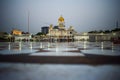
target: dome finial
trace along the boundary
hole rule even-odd
[[[63,15],[61,15],[58,20],[60,22],[64,22],[64,18],[61,16]]]

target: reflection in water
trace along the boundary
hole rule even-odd
[[[101,49],[103,52],[104,45],[103,41],[102,43],[101,41]]]
[[[50,43],[48,41],[48,49],[50,47]]]
[[[87,41],[84,41],[84,42],[83,46],[85,50],[87,47],[86,43],[87,45]]]
[[[11,50],[11,43],[9,42],[8,46],[8,50]]]
[[[32,42],[30,42],[30,48],[32,52],[32,47],[33,49],[32,45]]]
[[[111,43],[112,45],[111,44],[112,50],[113,53],[114,51],[114,45],[115,44]]]
[[[66,47],[65,50],[68,51],[68,47]]]
[[[47,45],[48,50],[50,50],[50,46],[49,41]]]
[[[19,42],[19,49],[21,52],[22,45],[21,47],[21,42]]]
[[[56,48],[56,52],[58,52],[59,51],[57,45]]]
[[[42,43],[40,43],[40,48],[43,48]]]
[[[2,43],[3,46],[0,46],[1,49],[4,48],[4,49],[0,51],[0,55],[2,53],[6,54],[7,53],[25,53],[34,52],[34,50],[37,50],[33,48],[43,48],[43,50],[48,50],[48,52],[51,51],[54,53],[55,51],[55,54],[64,54],[69,53],[69,51],[79,50],[78,49],[79,47],[85,50],[82,51],[88,51],[85,53],[94,53],[99,54],[97,53],[102,54],[104,54],[117,55],[115,54],[119,55],[120,47],[119,49],[120,45],[116,45],[110,42],[96,42],[98,43],[94,42],[89,42],[85,41],[83,42],[78,42],[62,43],[57,43],[59,42],[52,43],[40,42],[39,44],[36,42],[16,42],[14,43],[10,42],[6,44],[7,43]],[[6,47],[3,47],[4,45]],[[90,49],[87,49],[88,48]]]
[[[54,51],[58,52],[59,51],[58,46],[58,44],[56,42],[56,50]]]
[[[19,48],[20,52],[22,48],[22,43],[20,41],[19,43]]]

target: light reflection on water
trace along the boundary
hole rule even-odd
[[[83,50],[81,50],[82,53],[87,54],[95,54],[104,55],[108,55],[115,56],[120,55],[119,51],[120,53],[120,45],[118,44],[116,45],[111,42],[98,42],[94,43],[93,41],[93,43],[89,45],[90,46],[91,45],[91,49]],[[92,45],[95,45],[94,48]]]
[[[11,49],[11,45],[9,41],[8,47],[9,51]]]
[[[16,63],[18,64],[14,63],[0,63],[1,66],[0,67],[1,74],[0,77],[1,80],[119,80],[120,78],[120,65],[102,65],[98,66],[84,65],[71,65],[55,64],[26,64]]]
[[[103,52],[104,45],[102,41],[101,44],[101,49]]]
[[[84,41],[84,49],[88,48],[87,47],[87,41]]]
[[[21,47],[21,42],[19,42],[19,49],[21,52],[22,45]]]
[[[56,42],[55,43],[45,42],[13,42],[9,43],[11,42],[5,43],[7,42],[1,43],[0,44],[0,54],[10,54],[15,53],[13,54],[18,53],[37,53],[35,52],[39,50],[36,49],[42,49],[43,47],[43,50],[47,50],[52,51],[54,54],[57,53],[55,54],[59,53],[59,54],[63,53],[61,54],[66,53],[63,51],[78,50],[80,47],[80,49],[79,53],[77,51],[77,54],[82,53],[85,54],[83,53],[92,54],[100,54],[105,55],[103,54],[112,55],[120,55],[119,50],[120,52],[120,45],[116,45],[110,42],[89,42],[85,41],[81,42],[81,41],[79,42],[64,42],[60,43]],[[66,52],[68,53],[69,53],[71,52]],[[44,53],[46,52],[41,52]],[[3,49],[1,49],[2,47]],[[4,48],[3,47],[4,45]]]
[[[42,43],[40,43],[40,48],[43,48]]]
[[[119,80],[120,78],[120,65],[102,65],[98,66],[86,65],[75,65],[51,64],[33,64],[9,63],[0,63],[0,79],[3,80],[28,80],[26,79],[35,80]],[[37,51],[36,48],[44,48],[44,50],[50,50],[54,52],[42,52],[43,54],[41,55],[48,55],[50,54],[59,56],[61,54],[65,56],[71,55],[74,56],[74,55],[78,56],[82,56],[81,54],[77,53],[63,52],[62,51],[76,50],[79,48],[80,48],[83,54],[89,54],[114,55],[119,55],[120,47],[120,45],[116,45],[110,42],[77,42],[61,43],[57,43],[37,42],[17,42],[13,43],[0,43],[0,49],[5,48],[2,50],[0,50],[0,54],[8,54],[31,53],[35,54],[36,50]],[[36,54],[37,55],[39,53],[36,53]],[[54,77],[51,77],[52,76]]]
[[[112,52],[114,52],[114,46],[113,42],[111,46],[112,48]]]

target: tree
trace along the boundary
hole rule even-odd
[[[112,30],[111,31],[111,32],[115,32],[120,31],[120,28],[116,28]]]
[[[94,30],[96,31],[91,31],[87,33],[98,33],[98,31]]]
[[[98,33],[103,33],[103,30],[99,30],[101,31],[98,31]]]
[[[8,35],[8,33],[6,32],[3,33],[6,35]]]
[[[106,30],[105,29],[104,33],[110,33],[112,31]]]
[[[41,32],[39,32],[35,35],[47,35]]]

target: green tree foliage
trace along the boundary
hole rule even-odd
[[[104,33],[110,33],[112,31],[106,30],[105,29]]]
[[[4,32],[4,35],[8,35],[8,33],[6,32]]]
[[[112,30],[111,31],[111,32],[115,32],[120,31],[120,28],[116,28]]]
[[[103,30],[105,31],[101,30],[97,31],[98,30],[91,31],[87,33],[107,33],[116,32],[120,31],[120,28],[114,28],[116,29],[108,30]]]
[[[39,32],[35,35],[47,35],[41,32]]]

